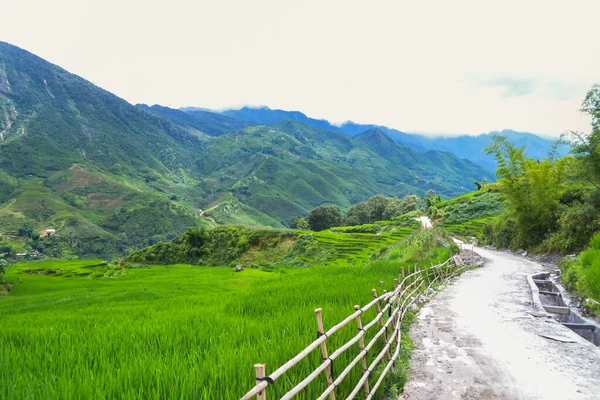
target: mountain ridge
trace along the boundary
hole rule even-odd
[[[485,154],[484,149],[489,143],[492,135],[500,134],[506,136],[518,145],[525,145],[527,154],[532,157],[539,159],[546,157],[551,150],[555,141],[532,133],[515,131],[511,129],[505,129],[501,131],[495,131],[473,135],[441,135],[433,137],[417,133],[409,133],[385,126],[373,124],[361,124],[351,121],[347,121],[339,125],[331,123],[324,119],[314,119],[299,111],[289,111],[278,109],[271,109],[265,106],[259,107],[246,107],[238,109],[230,109],[222,111],[214,110],[213,112],[218,113],[256,124],[271,123],[286,119],[296,120],[312,126],[344,133],[349,136],[355,136],[365,131],[376,128],[384,132],[393,139],[398,142],[405,144],[422,153],[432,150],[446,151],[463,158],[473,161],[491,171],[495,171],[496,164],[493,156]],[[568,153],[569,148],[564,145],[559,145],[557,151],[560,156]],[[465,144],[469,144],[468,151],[465,150]]]

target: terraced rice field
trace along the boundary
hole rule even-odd
[[[449,232],[453,234],[463,238],[474,237],[480,237],[483,233],[485,226],[492,218],[484,218],[482,219],[476,219],[461,223],[457,224],[447,224],[443,223],[437,225],[444,228]]]
[[[392,245],[400,241],[414,231],[409,227],[397,227],[392,232],[376,234],[368,233],[344,233],[325,231],[314,233],[314,238],[319,242],[329,246],[335,250],[335,255],[328,259],[324,264],[347,262],[361,265],[372,260],[374,254],[378,254]]]
[[[371,288],[391,290],[402,266],[412,264],[418,251],[407,245],[392,249],[399,255],[390,260],[370,261],[372,255],[404,238],[412,228],[399,228],[380,234],[319,232],[313,234],[317,241],[336,250],[336,258],[310,268],[277,267],[272,273],[257,269],[245,269],[241,274],[228,267],[203,267],[187,265],[156,266],[119,270],[98,260],[18,264],[10,268],[7,279],[16,286],[9,295],[0,298],[0,314],[4,315],[0,336],[0,398],[10,399],[33,398],[143,398],[236,399],[255,384],[252,364],[267,363],[267,373],[282,364],[314,340],[316,327],[314,309],[322,307],[326,329],[351,313],[355,304],[365,304],[372,299]],[[280,396],[321,361],[316,353],[271,388],[270,397]],[[423,258],[424,263],[447,259],[448,249],[441,247]],[[319,379],[298,398],[313,398],[327,383]],[[354,335],[357,327],[350,327],[331,342],[332,350]],[[351,388],[339,387],[336,391],[342,397]],[[334,370],[338,374],[345,363],[341,358]],[[358,376],[361,372],[358,367],[352,374]]]

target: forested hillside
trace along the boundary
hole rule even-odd
[[[0,233],[3,245],[11,246],[14,252],[36,249],[44,254],[66,257],[93,255],[108,257],[173,238],[191,226],[222,224],[266,225],[276,227],[288,226],[294,216],[307,214],[313,208],[324,203],[333,203],[345,209],[378,193],[399,196],[433,189],[444,196],[454,196],[471,190],[474,181],[493,176],[478,165],[447,153],[429,152],[422,154],[405,145],[395,142],[379,129],[370,130],[354,137],[288,120],[262,125],[200,110],[174,110],[164,107],[133,106],[120,98],[32,54],[6,43],[0,43]]]
[[[527,156],[537,159],[546,158],[550,152],[555,151],[557,155],[562,156],[568,153],[568,146],[558,144],[555,149],[553,140],[538,136],[530,133],[505,130],[498,132],[483,133],[476,136],[468,135],[447,135],[430,136],[414,133],[408,133],[384,126],[369,124],[361,124],[350,121],[345,122],[340,125],[334,125],[327,121],[311,118],[298,111],[274,110],[267,107],[252,108],[244,107],[240,109],[233,109],[219,112],[225,116],[233,117],[251,124],[269,124],[285,120],[294,120],[315,127],[339,132],[352,137],[360,134],[368,130],[379,129],[395,141],[423,153],[433,150],[448,152],[454,155],[474,162],[491,171],[495,171],[496,163],[493,155],[487,154],[485,150],[494,135],[503,135],[519,146],[525,146]],[[181,109],[188,112],[197,112],[194,108]]]

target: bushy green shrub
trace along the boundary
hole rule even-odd
[[[169,242],[162,242],[133,253],[124,260],[133,263],[149,263],[162,264],[183,263],[209,265],[210,266],[235,264],[246,251],[253,245],[270,244],[274,241],[281,241],[297,235],[293,233],[283,233],[277,230],[262,230],[233,226],[225,226],[212,229],[198,228],[191,228],[184,234],[177,237]]]
[[[597,300],[600,299],[600,233],[596,233],[590,241],[590,248],[582,253],[580,256],[582,271],[580,279],[583,278],[584,291],[588,296]]]
[[[323,205],[314,209],[309,213],[308,218],[308,222],[311,229],[317,231],[321,231],[333,227],[341,225],[342,221],[341,213],[339,207],[332,205]]]
[[[487,223],[484,229],[485,237],[487,238],[487,242],[496,247],[501,248],[515,248],[520,247],[521,243],[519,237],[516,227],[515,221],[506,215],[504,215]]]
[[[590,241],[590,247],[582,253],[576,258],[564,258],[559,264],[562,274],[562,281],[569,290],[577,292],[582,297],[590,297],[596,300],[600,300],[600,233],[596,233]]]
[[[587,202],[583,203],[576,201],[567,206],[563,206],[563,211],[558,222],[558,230],[552,234],[547,242],[546,249],[548,251],[569,252],[584,249],[593,235],[600,230],[600,222],[597,217],[598,211],[595,206]]]
[[[594,235],[590,241],[590,247],[593,249],[600,249],[600,233],[598,233]]]
[[[578,291],[578,287],[579,277],[581,275],[581,267],[579,259],[575,258],[563,258],[559,263],[559,267],[561,271],[562,275],[562,281],[566,288],[571,291]]]

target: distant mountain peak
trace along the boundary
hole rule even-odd
[[[386,143],[395,145],[396,143],[390,136],[379,127],[375,127],[367,130],[355,136],[355,139],[364,140],[374,140],[380,143]]]

